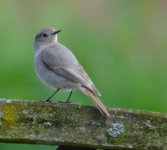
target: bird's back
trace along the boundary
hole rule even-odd
[[[73,67],[79,63],[78,61],[71,51],[67,48],[61,44],[59,43],[57,43],[55,44],[45,48],[41,53],[40,55],[43,56],[40,58],[42,58],[48,62],[50,62],[48,63],[56,68],[57,67],[68,67],[72,66]]]

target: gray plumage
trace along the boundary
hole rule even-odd
[[[98,105],[97,107],[104,115],[109,116],[108,112],[104,106],[99,99],[97,101],[97,97],[101,95],[94,85],[93,83],[79,62],[70,50],[61,44],[57,42],[57,35],[59,31],[54,30],[56,29],[50,28],[45,28],[36,34],[36,35],[34,43],[35,57],[35,68],[38,76],[45,84],[54,89],[67,90],[73,90],[77,88],[81,90],[82,92],[91,97],[95,100],[96,105]]]

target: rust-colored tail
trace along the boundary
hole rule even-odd
[[[90,96],[94,101],[96,105],[96,106],[103,116],[110,117],[110,115],[108,111],[104,105],[101,101],[97,96],[87,89],[83,87],[81,87],[80,90],[85,94],[88,96]]]

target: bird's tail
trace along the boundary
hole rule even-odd
[[[90,96],[94,101],[98,110],[100,111],[103,116],[110,117],[110,115],[108,111],[104,105],[98,97],[92,92],[90,92],[92,91],[86,88],[82,87],[79,89],[85,94],[88,96]]]

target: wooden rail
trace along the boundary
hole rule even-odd
[[[82,105],[77,104],[55,103],[49,103],[38,101],[16,100],[4,99],[0,99],[0,142],[11,143],[41,144],[54,145],[61,145],[87,148],[116,149],[167,149],[167,114],[158,113],[154,112],[149,112],[138,110],[131,110],[116,108],[108,108],[111,115],[110,119],[103,117],[94,106]]]

